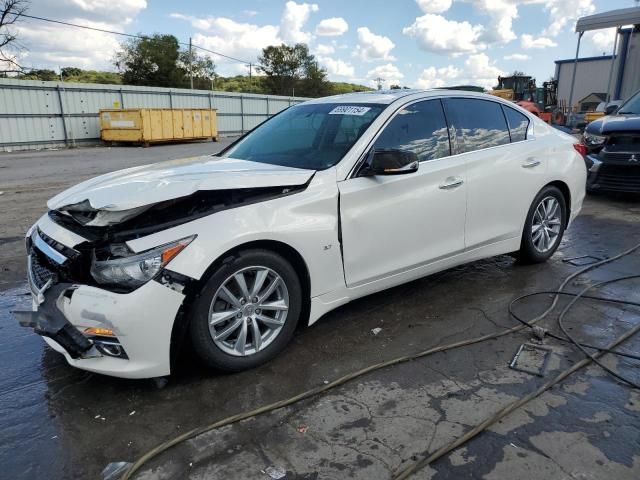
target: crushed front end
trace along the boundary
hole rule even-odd
[[[71,365],[86,370],[126,378],[148,378],[168,375],[170,371],[170,345],[173,325],[185,297],[183,290],[186,279],[174,280],[175,276],[163,267],[149,279],[136,286],[96,281],[96,252],[101,250],[101,241],[84,237],[54,222],[49,215],[44,215],[29,231],[26,240],[27,252],[28,281],[33,297],[33,311],[13,312],[21,325],[32,328],[55,350],[63,354]]]

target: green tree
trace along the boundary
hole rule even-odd
[[[331,86],[327,79],[326,70],[319,67],[317,61],[311,61],[306,64],[304,78],[299,81],[298,95],[308,97],[319,97],[328,95],[331,91]]]
[[[178,39],[172,35],[155,34],[149,37],[135,38],[121,44],[121,50],[116,54],[114,63],[122,74],[122,83],[130,85],[140,85],[164,87],[175,87],[184,84],[184,70],[178,65],[180,54]]]
[[[293,46],[283,44],[279,46],[269,46],[263,49],[262,54],[259,58],[259,70],[265,74],[264,86],[268,93],[283,95],[304,94],[311,96],[318,96],[326,94],[330,88],[326,79],[326,71],[318,67],[315,57],[309,53],[307,45],[303,44],[297,44]]]
[[[193,49],[190,56],[189,50],[183,50],[179,52],[178,63],[178,67],[182,72],[183,78],[182,83],[178,86],[185,88],[189,88],[190,84],[190,75],[189,60],[191,60],[191,70],[194,80],[194,89],[212,89],[212,80],[215,75],[215,64],[211,58],[207,56],[198,55]]]
[[[27,80],[31,80],[52,81],[59,80],[59,76],[55,71],[48,69],[34,69],[19,75],[17,78]]]

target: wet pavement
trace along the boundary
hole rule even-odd
[[[164,389],[152,382],[115,379],[74,370],[30,331],[18,327],[8,313],[13,308],[27,306],[30,300],[23,283],[0,292],[0,478],[97,479],[108,462],[133,460],[157,444],[193,428],[287,397],[376,362],[513,326],[506,305],[519,294],[554,288],[576,268],[561,259],[581,255],[610,256],[640,242],[640,204],[637,200],[591,197],[554,258],[546,265],[521,266],[505,255],[454,269],[358,300],[327,315],[311,328],[302,329],[285,352],[269,364],[241,374],[223,375],[204,369],[188,352]],[[271,466],[287,471],[286,479],[392,478],[392,474],[426,451],[431,452],[465,432],[509,402],[524,395],[583,357],[568,345],[546,340],[552,351],[544,378],[513,371],[507,367],[519,345],[531,338],[527,331],[377,371],[316,398],[201,436],[172,449],[146,466],[137,478],[270,479],[263,471]],[[535,479],[539,478],[640,479],[640,395],[592,366],[584,369],[435,464],[421,471],[415,478]],[[603,345],[639,321],[638,309],[583,301],[568,316],[567,323],[582,340]],[[575,292],[591,281],[640,272],[640,255],[635,254],[574,281],[568,288]],[[640,280],[606,286],[601,293],[640,302]],[[639,382],[638,362],[605,356],[608,364]],[[542,298],[520,304],[519,311],[528,319],[546,307]],[[640,354],[640,337],[626,343],[623,349]],[[555,326],[553,316],[545,324]]]

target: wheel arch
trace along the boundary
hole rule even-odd
[[[198,280],[194,280],[187,289],[183,303],[174,321],[171,337],[170,347],[171,371],[179,355],[182,346],[187,338],[186,333],[189,326],[189,309],[199,294],[204,284],[221,265],[232,260],[243,251],[258,249],[271,251],[280,255],[290,262],[300,279],[302,291],[302,308],[299,326],[308,324],[311,302],[311,281],[308,266],[301,254],[293,247],[283,242],[275,240],[256,240],[237,245],[217,257],[209,266]]]
[[[571,193],[568,185],[563,181],[559,180],[555,180],[550,182],[543,187],[544,188],[548,186],[554,186],[560,190],[563,195],[567,209],[567,213],[564,227],[567,228],[569,220],[571,216]]]

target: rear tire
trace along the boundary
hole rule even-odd
[[[302,291],[297,273],[286,259],[272,251],[255,249],[241,252],[220,266],[206,282],[195,302],[190,321],[190,334],[197,355],[210,367],[227,372],[236,372],[256,367],[274,358],[291,340],[299,320],[302,304]]]
[[[529,264],[545,262],[554,254],[560,243],[565,230],[568,212],[564,195],[557,187],[550,185],[542,189],[535,198],[526,217],[520,248],[516,255],[520,262]]]

